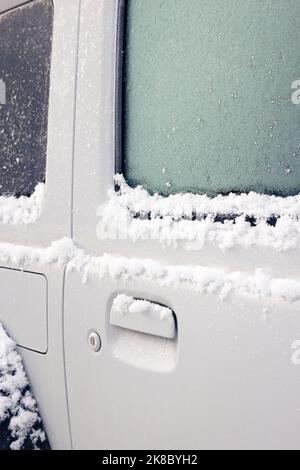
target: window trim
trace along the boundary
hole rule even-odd
[[[124,68],[125,62],[124,58],[125,54],[124,53],[126,45],[125,38],[125,26],[127,6],[127,0],[118,0],[117,11],[117,22],[116,45],[116,58],[115,81],[115,175],[123,172],[123,155],[124,143],[123,139],[124,133],[124,114],[123,109],[124,87]],[[119,188],[116,184],[116,190]]]

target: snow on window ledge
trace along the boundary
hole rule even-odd
[[[157,194],[151,195],[140,186],[133,188],[128,186],[122,175],[117,175],[115,179],[119,191],[110,191],[108,201],[104,204],[98,207],[97,214],[99,221],[97,225],[97,238],[102,239],[128,239],[134,242],[141,240],[158,240],[161,244],[177,247],[179,242],[184,242],[186,250],[201,250],[208,242],[223,250],[229,249],[235,246],[242,246],[246,248],[257,246],[283,251],[300,248],[300,195],[286,198],[253,193],[237,195],[233,194],[211,198],[205,195],[179,194],[164,197]]]
[[[271,216],[282,217],[280,216],[300,217],[300,195],[285,197],[265,195],[253,192],[242,194],[231,193],[228,195],[219,195],[215,197],[190,193],[176,194],[165,197],[158,194],[151,195],[141,186],[134,188],[130,187],[126,182],[123,175],[117,174],[115,177],[115,182],[120,189],[121,200],[120,202],[123,206],[126,204],[134,214],[147,214],[151,213],[151,217],[164,217],[168,216],[178,220],[183,217],[192,218],[196,214],[197,216],[222,214],[223,215],[246,215],[265,219]]]
[[[30,197],[22,196],[18,198],[13,196],[8,197],[0,196],[0,224],[12,225],[23,224],[33,224],[40,216],[45,195],[45,183],[38,183],[34,192]]]

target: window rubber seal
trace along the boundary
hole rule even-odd
[[[124,120],[123,104],[124,92],[124,76],[125,54],[126,40],[125,36],[126,12],[127,0],[118,0],[117,11],[117,23],[116,46],[116,56],[115,79],[115,174],[121,174],[123,171],[123,152]],[[115,185],[115,189],[119,191],[118,185]]]

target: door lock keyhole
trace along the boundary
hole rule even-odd
[[[94,352],[98,352],[101,348],[101,339],[99,334],[95,331],[91,331],[88,336],[88,342],[90,349]]]

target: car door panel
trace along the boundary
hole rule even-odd
[[[192,286],[187,283],[162,283],[154,276],[131,276],[126,270],[126,260],[146,267],[149,260],[166,269],[170,266],[191,270],[195,267],[221,271],[223,275],[253,279],[262,272],[275,279],[297,280],[299,276],[297,261],[298,248],[278,245],[277,240],[282,241],[280,230],[265,223],[269,238],[264,238],[264,228],[246,227],[225,243],[227,220],[217,225],[224,228],[224,238],[210,236],[209,229],[203,228],[204,238],[194,242],[188,238],[164,240],[125,236],[120,238],[103,231],[103,207],[108,203],[114,191],[116,119],[117,112],[116,79],[118,75],[117,44],[119,14],[121,2],[100,0],[97,9],[87,0],[82,0],[79,42],[74,164],[73,232],[74,240],[84,254],[82,266],[71,263],[65,273],[64,330],[66,373],[72,442],[74,448],[111,449],[146,448],[191,449],[299,448],[299,404],[298,393],[300,376],[297,367],[298,311],[299,299],[286,299],[280,292],[261,289],[225,289],[226,295],[218,289],[206,289],[201,282]],[[113,325],[110,316],[113,300],[119,293],[167,306],[175,313],[177,325],[176,339],[170,341]],[[91,331],[101,338],[101,349],[96,353],[88,342]],[[96,271],[105,255],[110,256],[111,268]],[[125,271],[113,269],[120,259]]]
[[[115,283],[92,275],[87,284],[83,284],[80,273],[68,273],[66,279],[64,326],[71,426],[74,448],[154,448],[298,448],[299,406],[298,392],[300,381],[298,370],[292,362],[292,344],[299,333],[297,307],[288,305],[284,302],[273,302],[233,296],[223,300],[214,295],[200,295],[182,290],[176,291],[160,287],[155,283]],[[178,338],[175,343],[175,355],[156,354],[157,343],[150,343],[146,334],[137,339],[133,332],[125,332],[110,324],[109,317],[113,297],[120,291],[139,298],[151,298],[165,304],[170,300],[178,321]],[[88,332],[92,329],[100,334],[102,347],[99,353],[92,352],[88,343]],[[120,347],[120,337],[125,333],[125,343]]]

